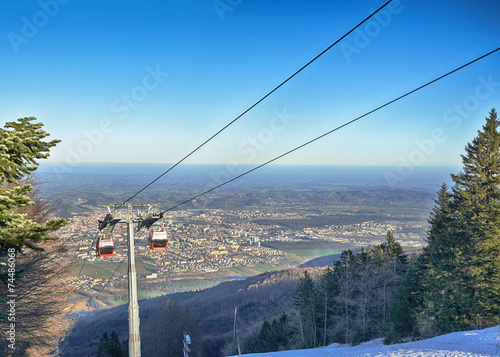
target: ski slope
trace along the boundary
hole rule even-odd
[[[415,342],[406,343],[384,346],[381,339],[374,340],[354,347],[347,347],[344,345],[334,344],[327,347],[305,350],[301,350],[277,352],[272,352],[244,355],[250,357],[331,357],[335,356],[350,357],[358,356],[369,357],[383,357],[387,356],[396,357],[406,356],[427,357],[467,357],[500,356],[500,348],[497,355],[497,337],[500,330],[498,326],[482,330],[458,332],[429,339]]]

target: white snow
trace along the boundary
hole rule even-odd
[[[391,345],[383,345],[382,339],[373,340],[354,347],[346,347],[345,345],[333,344],[327,347],[318,348],[314,349],[264,353],[243,355],[249,357],[331,357],[335,356],[350,357],[358,356],[369,357],[383,357],[387,356],[396,357],[408,356],[423,357],[473,357],[500,356],[500,347],[497,354],[497,340],[500,330],[499,326],[481,330],[458,332],[420,341]]]

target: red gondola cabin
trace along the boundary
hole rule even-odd
[[[156,230],[153,228],[150,229],[149,240],[149,244],[151,245],[151,249],[154,250],[165,250],[167,246],[168,240],[166,232],[164,229]]]
[[[106,237],[104,236],[100,236],[98,237],[97,248],[97,252],[99,257],[109,257],[113,256],[114,252],[114,243],[110,236]]]

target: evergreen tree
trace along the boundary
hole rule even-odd
[[[291,336],[292,338],[291,330],[289,326],[289,318],[287,314],[283,313],[278,320],[274,319],[272,323],[272,329],[276,348],[275,351],[289,350],[291,347]]]
[[[33,123],[35,117],[17,119],[17,122],[10,122],[0,129],[0,255],[6,255],[8,247],[20,251],[25,246],[38,250],[36,243],[46,240],[55,239],[49,234],[64,225],[65,221],[61,219],[52,219],[42,223],[37,223],[18,210],[33,204],[29,196],[33,188],[31,183],[19,184],[19,180],[36,169],[38,165],[37,160],[47,158],[49,154],[49,150],[60,141],[56,140],[48,142],[41,140],[49,135],[41,129],[43,123]]]
[[[125,352],[122,347],[123,346],[120,342],[116,331],[112,331],[109,341],[109,346],[110,352],[112,357],[125,357],[125,353],[126,351],[128,355],[128,347]]]
[[[466,144],[465,153],[462,157],[463,169],[458,175],[452,175],[453,185],[450,193],[444,184],[439,191],[435,205],[429,219],[430,227],[427,237],[427,246],[424,251],[411,265],[403,285],[403,296],[398,297],[399,308],[393,310],[393,331],[395,337],[410,333],[425,337],[472,328],[479,328],[497,323],[500,312],[500,134],[498,130],[499,123],[495,109],[492,109],[483,126],[471,143]],[[403,324],[395,321],[398,317],[409,322]]]
[[[245,344],[245,353],[257,353],[281,351],[290,349],[291,343],[291,336],[288,324],[288,317],[284,312],[278,320],[274,319],[271,324],[267,321],[264,322],[259,333],[252,336]]]
[[[96,357],[123,357],[128,356],[128,346],[127,346],[119,341],[118,335],[116,331],[112,331],[110,337],[105,331],[102,337],[98,346]]]
[[[399,342],[405,337],[415,337],[421,335],[417,330],[417,319],[424,303],[424,295],[427,290],[423,278],[426,272],[427,266],[426,261],[427,257],[424,253],[413,256],[402,280],[400,288],[396,293],[394,298],[395,300],[390,312],[390,321],[389,328],[386,332],[385,337],[385,343]]]
[[[374,247],[374,250],[381,262],[387,262],[391,263],[390,265],[395,273],[397,269],[404,268],[408,264],[407,257],[402,248],[401,244],[396,241],[393,233],[389,230],[386,234],[386,240],[380,244]]]
[[[63,317],[67,314],[59,308],[64,304],[67,286],[61,288],[61,282],[65,275],[67,264],[59,258],[66,249],[60,244],[48,244],[48,241],[57,239],[50,234],[66,224],[64,219],[49,219],[53,207],[43,203],[33,190],[32,179],[29,175],[38,168],[38,160],[48,157],[50,149],[57,144],[59,140],[43,141],[49,135],[41,129],[43,123],[34,123],[35,117],[19,119],[5,124],[4,128],[0,128],[0,257],[23,252],[17,256],[15,273],[10,269],[1,269],[0,279],[3,283],[0,289],[0,303],[4,303],[9,284],[16,286],[16,324],[18,331],[16,337],[16,350],[19,355],[30,355],[34,351],[41,355],[49,351],[62,332],[68,328],[69,320]],[[3,329],[8,325],[5,314],[0,314]],[[0,345],[0,351],[5,351],[4,341]]]
[[[292,305],[297,312],[297,315],[298,333],[302,348],[313,348],[317,346],[318,336],[317,337],[318,329],[317,323],[318,313],[318,303],[315,284],[310,274],[306,271],[300,279],[293,297]]]
[[[97,352],[96,357],[109,357],[111,356],[109,352],[109,343],[110,343],[107,332],[104,332],[103,336],[101,337]]]
[[[273,351],[275,346],[273,346],[272,335],[272,328],[271,324],[267,321],[265,321],[262,326],[259,336],[259,352],[262,352]]]
[[[419,329],[422,336],[429,336],[458,330],[465,327],[459,324],[460,318],[456,303],[465,293],[457,282],[457,275],[461,274],[458,268],[458,259],[462,248],[456,231],[456,222],[452,208],[451,195],[448,191],[447,187],[444,183],[438,192],[438,197],[435,201],[435,205],[430,215],[429,221],[430,227],[426,239],[428,244],[423,253],[426,264],[426,269],[421,282],[426,287],[418,320]]]
[[[486,119],[486,123],[473,141],[466,146],[466,154],[462,155],[463,169],[458,175],[451,175],[454,182],[452,195],[453,207],[456,218],[455,222],[457,251],[455,255],[456,263],[455,277],[458,283],[456,297],[458,321],[458,325],[467,325],[473,327],[481,327],[494,323],[498,323],[498,315],[500,311],[500,134],[498,130],[499,123],[495,109],[492,109]]]

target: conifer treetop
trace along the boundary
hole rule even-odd
[[[456,185],[455,189],[461,190],[467,188],[473,192],[480,188],[470,184],[487,185],[492,187],[500,184],[500,134],[498,130],[500,123],[495,108],[492,108],[481,130],[478,130],[477,136],[469,143],[465,146],[465,154],[461,155],[464,170],[457,175],[452,175],[452,178]]]
[[[19,209],[30,206],[34,203],[30,198],[33,188],[31,184],[27,183],[22,184],[19,181],[33,172],[39,165],[37,160],[47,158],[49,154],[49,150],[59,142],[59,140],[43,141],[49,134],[42,130],[43,123],[35,123],[36,117],[26,117],[5,124],[4,128],[0,128],[0,255],[5,254],[8,248],[14,248],[20,252],[25,246],[34,249],[41,249],[35,244],[47,240],[56,239],[49,233],[57,230],[65,224],[65,219],[50,219],[43,223],[38,223],[31,219],[26,213],[22,213]]]
[[[34,171],[39,165],[36,160],[49,157],[49,149],[56,145],[60,140],[45,141],[41,140],[50,135],[42,129],[44,123],[34,123],[36,117],[23,117],[14,122],[9,122],[5,124],[4,128],[0,128],[0,178],[2,181],[13,182]]]

